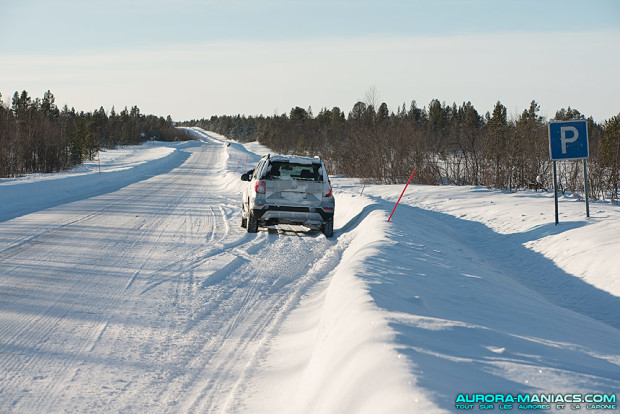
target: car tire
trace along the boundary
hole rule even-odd
[[[325,222],[322,228],[322,231],[326,238],[330,238],[333,237],[333,218]]]
[[[242,228],[246,228],[247,226],[247,219],[245,211],[244,205],[242,202],[241,209],[241,226]]]
[[[247,223],[247,232],[250,233],[257,233],[258,231],[258,221],[256,217],[251,210],[248,212]]]

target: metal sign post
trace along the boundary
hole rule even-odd
[[[586,217],[590,219],[589,202],[588,179],[587,170],[587,160],[585,159],[583,160],[584,174],[584,184],[586,208]]]
[[[559,222],[558,205],[557,183],[557,171],[556,162],[554,159],[553,164],[553,172],[554,194],[555,216],[555,225],[557,226]]]
[[[587,124],[587,120],[574,120],[570,121],[561,121],[549,122],[548,127],[550,154],[551,159],[554,165],[554,189],[555,211],[555,224],[559,224],[558,210],[556,161],[561,160],[575,160],[584,159],[584,165],[585,194],[586,204],[586,215],[589,219],[589,197],[587,177],[587,159],[589,156],[589,144]]]

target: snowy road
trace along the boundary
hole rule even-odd
[[[241,227],[229,225],[236,221],[238,198],[218,186],[217,178],[226,161],[222,143],[188,146],[189,158],[178,168],[113,192],[19,217],[2,224],[0,259],[2,321],[0,367],[3,402],[18,412],[125,410],[148,412],[185,411],[216,412],[232,407],[243,380],[282,319],[308,288],[324,277],[339,259],[342,242],[327,240],[321,235],[246,234]]]
[[[385,220],[400,191],[400,186],[369,186],[362,197],[356,179],[334,178],[336,201],[335,238],[289,228],[249,234],[239,225],[240,169],[255,164],[264,148],[254,144],[241,145],[195,128],[200,141],[121,149],[104,154],[104,174],[83,173],[0,182],[0,411],[14,413],[52,412],[357,413],[454,412],[457,393],[614,392],[620,388],[620,289],[617,254],[620,211],[610,204],[595,204],[590,222],[577,219],[580,205],[573,200],[561,201],[562,227],[550,226],[546,211],[553,199],[538,193],[508,194],[475,188],[412,186],[389,225]]]

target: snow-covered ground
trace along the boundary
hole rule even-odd
[[[159,143],[101,152],[101,175],[96,161],[67,173],[0,181],[0,412],[405,413],[461,412],[456,406],[458,394],[616,394],[620,388],[620,211],[616,205],[591,203],[591,218],[586,221],[584,203],[570,198],[560,198],[560,226],[554,226],[552,195],[527,191],[513,194],[479,188],[410,186],[389,223],[387,219],[402,186],[365,186],[364,191],[355,178],[333,177],[337,205],[334,239],[288,225],[248,235],[239,225],[240,173],[252,167],[267,149],[255,143],[243,145],[198,129],[191,129],[200,141],[167,144]],[[551,404],[550,411],[564,411]]]

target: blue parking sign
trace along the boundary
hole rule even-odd
[[[551,160],[587,159],[589,156],[589,145],[587,125],[587,120],[577,120],[573,121],[563,121],[549,122],[548,127]]]

